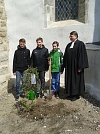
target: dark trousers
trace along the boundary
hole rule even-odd
[[[39,74],[40,84],[41,85],[40,89],[42,92],[45,88],[45,71],[38,71]]]

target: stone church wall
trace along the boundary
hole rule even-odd
[[[0,94],[4,92],[7,92],[8,86],[8,80],[10,76],[9,69],[8,60],[9,62],[9,48],[8,46],[9,42],[8,44],[7,34],[7,30],[6,19],[7,21],[6,14],[4,4],[4,0],[0,0]]]

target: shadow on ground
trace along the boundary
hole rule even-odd
[[[86,92],[83,98],[95,106],[100,108],[100,101],[98,101],[90,95],[87,93]]]
[[[97,100],[90,95],[88,94],[90,93],[85,92],[84,96],[81,97],[84,98],[84,99],[92,104],[97,107],[100,107],[100,101]],[[66,88],[62,87],[60,89],[60,96],[59,94],[60,99],[66,99],[67,95],[66,97],[65,90],[65,89]]]
[[[12,93],[15,98],[15,78],[10,78],[10,80],[8,82],[8,88],[7,91],[8,89],[8,93]]]
[[[100,101],[98,101],[90,95],[88,95],[90,94],[85,92],[85,95],[81,97],[85,98],[84,99],[92,104],[97,107],[100,107]],[[10,78],[10,80],[8,82],[8,93],[12,93],[15,98],[15,78]],[[65,93],[65,89],[66,88],[62,87],[61,86],[59,95],[60,99],[66,100],[67,96]],[[50,81],[47,81],[45,85],[46,85],[46,89],[50,90],[49,89]]]

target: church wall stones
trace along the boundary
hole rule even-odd
[[[9,66],[8,62],[9,60],[9,48],[8,46],[9,42],[8,44],[7,33],[7,27],[6,23],[7,19],[4,5],[4,0],[0,0],[0,94],[4,92],[7,92],[8,86],[8,81],[10,77]]]

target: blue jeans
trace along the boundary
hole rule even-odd
[[[23,77],[23,75],[26,73],[23,71],[16,71],[16,96],[19,96],[21,91],[21,81]]]
[[[52,89],[54,92],[59,91],[60,87],[60,73],[58,72],[52,72]]]

